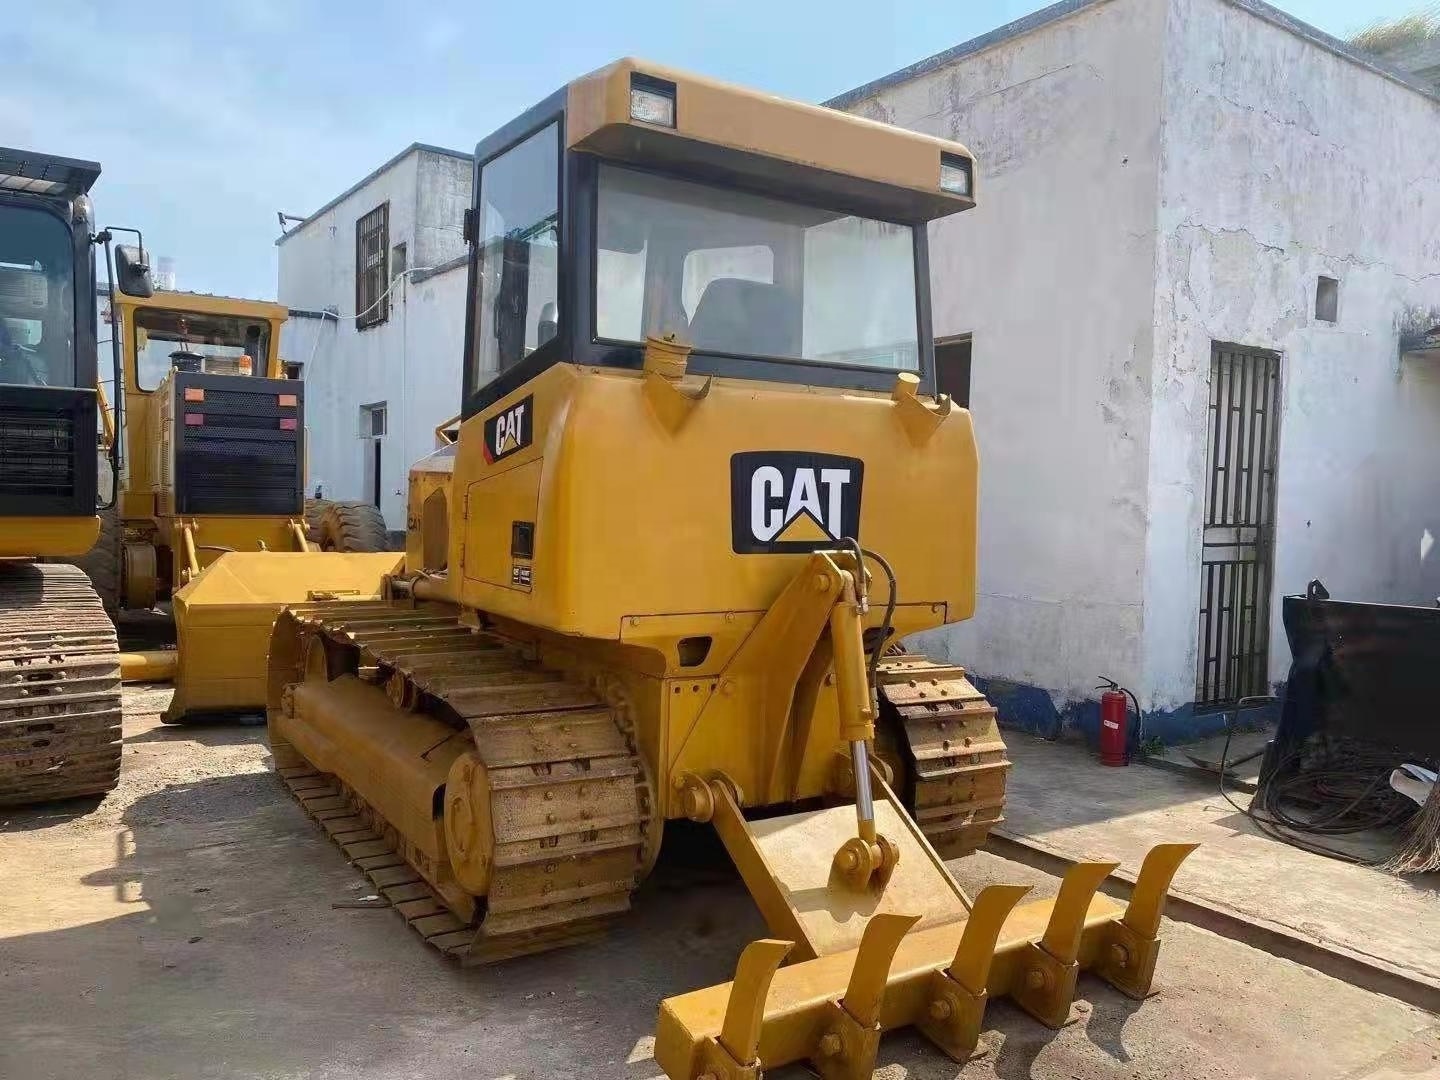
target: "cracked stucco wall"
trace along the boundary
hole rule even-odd
[[[1440,553],[1429,550],[1440,525],[1440,372],[1398,357],[1397,338],[1408,312],[1440,304],[1440,103],[1254,16],[1225,0],[1168,0],[1156,252],[1154,407],[1149,468],[1150,525],[1145,566],[1145,682],[1153,708],[1178,706],[1194,697],[1210,346],[1215,340],[1281,351],[1282,380],[1270,679],[1282,680],[1289,661],[1278,600],[1319,576],[1337,598],[1428,603],[1440,592]],[[1339,279],[1339,318],[1333,325],[1314,318],[1317,276]]]
[[[1090,697],[1099,672],[1136,685],[1141,677],[1142,580],[1148,511],[1148,451],[1163,5],[1142,0],[1110,0],[1001,42],[849,106],[862,115],[959,140],[977,156],[977,208],[932,226],[932,287],[937,337],[973,333],[972,410],[980,446],[979,595],[974,619],[928,636],[923,646],[987,675],[1045,688],[1057,702]]]

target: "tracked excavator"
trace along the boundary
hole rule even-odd
[[[988,997],[1004,995],[1051,1027],[1065,1021],[1082,969],[1139,998],[1150,992],[1168,883],[1190,846],[1165,844],[1148,853],[1128,906],[1096,892],[1114,863],[1074,865],[1053,901],[1023,902],[1025,886],[995,885],[969,896],[944,861],[974,850],[1001,816],[1008,762],[993,710],[960,668],[895,648],[904,636],[967,618],[974,611],[977,458],[970,414],[934,390],[926,225],[975,205],[975,161],[962,145],[627,59],[573,82],[477,146],[462,403],[456,440],[412,468],[406,556],[353,556],[351,581],[324,585],[277,617],[269,655],[268,724],[276,769],[299,801],[428,945],[468,965],[587,942],[623,916],[656,860],[667,821],[711,822],[774,934],[742,951],[733,981],[661,1002],[654,1056],[670,1078],[733,1080],[803,1060],[827,1078],[869,1077],[882,1031],[912,1024],[958,1061],[974,1051]]]
[[[92,551],[80,562],[111,613],[169,605],[176,621],[176,649],[122,653],[124,681],[174,681],[175,692],[162,718],[166,723],[264,710],[264,658],[274,614],[284,602],[306,597],[300,564],[266,566],[244,578],[233,575],[227,557],[235,553],[301,554],[318,550],[385,551],[389,540],[378,508],[368,503],[333,502],[315,508],[305,497],[305,385],[288,377],[278,346],[288,308],[278,303],[149,287],[141,272],[143,245],[117,248],[110,306],[116,408],[105,415],[107,437],[114,440],[119,491]]]
[[[101,172],[98,163],[0,147],[0,807],[104,793],[116,785],[120,766],[120,672],[116,634],[85,574],[67,561],[86,554],[98,536],[99,457],[94,222],[89,192]]]

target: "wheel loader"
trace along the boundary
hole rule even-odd
[[[98,163],[0,147],[0,807],[102,793],[116,786],[120,765],[120,672],[116,634],[85,574],[65,561],[89,552],[98,535],[97,499],[99,492],[95,238],[89,191],[101,172]]]
[[[175,681],[176,691],[163,719],[170,724],[194,717],[264,710],[264,659],[272,618],[284,600],[304,599],[303,571],[237,576],[226,563],[208,578],[207,603],[195,604],[185,587],[232,552],[384,551],[388,546],[384,521],[375,505],[344,502],[315,504],[304,498],[304,382],[288,379],[277,349],[288,309],[277,303],[177,291],[129,290],[142,249],[119,247],[110,307],[117,405],[105,428],[116,433],[120,490],[93,551],[81,563],[112,613],[171,603],[177,627],[177,650],[122,654],[125,681]],[[271,589],[271,605],[257,607],[255,588]]]
[[[995,884],[970,897],[943,860],[973,851],[1001,816],[1008,759],[992,709],[960,668],[900,649],[901,638],[970,617],[975,605],[977,451],[969,413],[935,392],[926,225],[975,205],[976,166],[964,146],[629,59],[578,79],[478,144],[473,206],[464,219],[470,259],[461,416],[455,441],[412,468],[406,556],[352,556],[356,576],[277,617],[269,655],[268,724],[276,769],[296,798],[429,945],[464,963],[488,963],[590,940],[624,915],[658,856],[667,821],[711,822],[774,934],[742,951],[733,982],[668,998],[660,1007],[654,1056],[670,1078],[730,1080],[802,1060],[829,1078],[870,1076],[882,1031],[912,1024],[958,1061],[975,1049],[988,996],[1005,995],[1049,1026],[1064,1023],[1082,969],[1139,998],[1150,992],[1168,883],[1190,846],[1164,844],[1148,854],[1128,906],[1096,893],[1115,863],[1074,865],[1053,901],[1022,903],[1026,887]]]

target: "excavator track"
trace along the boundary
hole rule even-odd
[[[121,695],[119,654],[115,630],[87,576],[75,566],[51,563],[0,561],[0,807],[102,794],[116,787],[121,759]]]
[[[456,882],[444,886],[406,854],[408,845],[390,822],[341,779],[322,773],[271,730],[276,770],[303,807],[426,943],[464,964],[483,964],[593,940],[629,909],[631,894],[653,865],[661,832],[651,786],[622,713],[591,690],[526,658],[521,649],[490,634],[462,626],[451,613],[340,600],[289,608],[280,618],[295,621],[307,657],[318,638],[326,657],[385,691],[396,707],[446,719],[460,738],[469,736],[488,776],[494,837],[493,867],[487,896],[456,900]]]
[[[936,850],[948,859],[973,853],[1003,819],[1006,778],[1010,765],[996,719],[996,710],[967,678],[964,669],[934,662],[918,655],[904,654],[884,657],[877,670],[882,725],[888,721],[900,751],[899,788],[908,808]]]

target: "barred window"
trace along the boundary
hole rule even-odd
[[[389,279],[388,266],[389,239],[388,226],[388,201],[360,218],[356,224],[356,328],[362,329],[385,322],[388,318],[389,298],[386,294]]]

